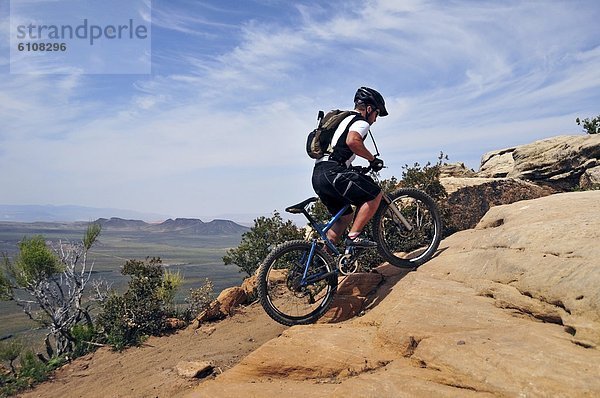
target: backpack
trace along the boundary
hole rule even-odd
[[[357,112],[353,111],[344,111],[337,109],[329,111],[326,115],[323,111],[319,111],[317,119],[318,123],[317,127],[309,133],[307,138],[306,149],[308,156],[314,159],[319,159],[328,154],[332,153],[331,141],[336,130],[343,120],[350,115],[356,115],[354,120],[349,123],[347,129],[348,129],[353,122],[363,117]]]

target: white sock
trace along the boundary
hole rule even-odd
[[[360,235],[361,232],[351,232],[348,234],[348,238],[352,240],[353,240]]]

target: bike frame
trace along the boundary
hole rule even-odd
[[[313,217],[311,217],[306,208],[302,208],[302,213],[307,219],[312,228],[318,233],[319,237],[323,240],[325,245],[329,248],[332,254],[336,257],[340,255],[340,253],[336,246],[328,239],[327,234],[328,230],[337,222],[350,207],[352,205],[348,204],[343,207],[323,226],[315,221]],[[303,276],[301,281],[301,285],[306,285],[326,278],[330,276],[332,272],[314,275],[309,279],[307,279],[309,268],[309,264],[311,264],[315,254],[318,239],[314,238],[312,241],[311,248],[308,257],[303,265],[304,267]],[[393,213],[392,217],[397,221],[400,221],[409,231],[414,228],[395,206],[389,206]],[[388,205],[392,203],[388,195],[384,194],[382,198]],[[337,274],[338,270],[337,267],[333,273]]]
[[[327,237],[327,232],[342,216],[350,207],[349,203],[337,212],[322,228],[310,215],[304,208],[301,213],[306,217],[313,229],[318,233],[320,237],[335,256],[341,255],[339,251]],[[304,286],[309,284],[329,277],[332,273],[337,275],[338,271],[337,268],[332,272],[315,275],[308,279],[307,279],[309,268],[309,264],[311,264],[316,250],[318,238],[314,238],[312,241],[311,248],[308,257],[303,265],[304,267],[303,276],[300,284]]]
[[[319,224],[307,213],[306,215],[311,225],[319,235],[324,241],[328,248],[336,255],[340,254],[338,250],[328,238],[327,235],[328,230],[332,228],[332,227],[343,215],[350,207],[350,204],[346,205],[328,221],[328,223],[324,225],[322,229],[321,229]],[[313,239],[313,242],[316,242],[316,239]]]
[[[312,228],[316,231],[324,243],[335,257],[340,256],[340,252],[328,238],[327,233],[332,227],[352,205],[348,204],[343,207],[321,228],[322,224],[317,223],[304,206],[300,211],[307,219]],[[337,268],[332,272],[325,273],[318,275],[314,275],[307,279],[309,268],[315,254],[318,238],[312,240],[311,248],[308,257],[304,263],[304,267],[303,276],[301,281],[301,285],[306,285],[313,282],[327,278],[332,274],[338,274]],[[401,223],[409,232],[414,228],[407,219],[402,214],[396,206],[389,206],[392,202],[389,196],[384,193],[382,199],[386,204],[393,214],[391,214],[393,220],[397,223]],[[371,169],[358,166],[354,168],[363,173],[367,172]]]

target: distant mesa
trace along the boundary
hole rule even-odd
[[[229,220],[213,220],[205,224],[208,229],[214,231],[214,234],[227,235],[237,233],[242,233],[246,232],[250,230],[250,228],[241,225]]]
[[[175,233],[199,235],[225,235],[240,234],[249,230],[249,228],[238,224],[229,220],[214,220],[206,223],[199,219],[185,218],[168,219],[161,223],[155,224],[149,223],[139,220],[129,220],[113,217],[109,219],[100,218],[96,221],[106,230],[133,231],[140,231],[160,233]]]
[[[199,219],[187,218],[177,218],[175,219],[169,219],[159,224],[155,225],[156,229],[159,229],[165,232],[169,232],[185,230],[197,230],[206,224]]]
[[[109,229],[124,229],[128,230],[139,229],[143,229],[149,225],[145,222],[140,220],[128,220],[116,217],[113,217],[109,219],[104,218],[100,218],[95,221],[104,227],[104,228]]]
[[[107,231],[120,231],[158,233],[168,233],[196,235],[240,235],[251,228],[232,221],[223,219],[216,219],[207,223],[195,218],[169,218],[162,222],[155,223],[147,222],[137,218],[139,216],[147,220],[158,219],[153,217],[145,217],[143,213],[110,209],[99,209],[76,206],[65,206],[5,205],[0,204],[0,222],[18,223],[22,222],[26,223],[63,224],[87,224],[92,220],[102,225],[103,229]],[[112,214],[114,217],[106,218],[105,214]],[[164,215],[159,219],[165,220]]]

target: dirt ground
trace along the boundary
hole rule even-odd
[[[77,359],[58,370],[50,380],[39,385],[35,389],[22,393],[19,397],[67,398],[76,397],[111,397],[115,398],[130,397],[157,397],[162,398],[181,397],[204,380],[188,379],[178,375],[176,365],[181,361],[210,361],[215,365],[216,373],[220,373],[230,368],[265,342],[280,335],[286,327],[279,324],[269,318],[258,302],[249,306],[238,309],[235,315],[219,322],[204,324],[198,329],[193,325],[172,335],[158,338],[154,337],[147,340],[143,346],[128,349],[120,353],[114,352],[107,348],[101,348],[94,353]]]

